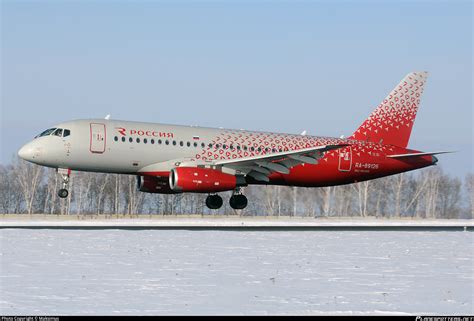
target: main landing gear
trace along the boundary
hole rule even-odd
[[[69,193],[67,188],[68,186],[70,174],[70,169],[64,169],[58,168],[57,172],[61,175],[62,179],[62,187],[58,192],[58,196],[61,198],[67,198]]]
[[[219,209],[223,204],[223,202],[222,197],[216,194],[211,194],[207,196],[206,201],[206,206],[210,209]]]
[[[229,203],[230,206],[234,209],[238,210],[243,209],[247,206],[248,202],[248,201],[245,195],[243,195],[240,188],[238,188],[230,198]],[[210,209],[219,209],[223,204],[223,202],[222,197],[216,194],[211,194],[207,196],[206,201],[206,206]]]
[[[229,201],[230,206],[234,209],[243,209],[247,206],[248,202],[248,201],[245,195],[242,194],[241,188],[237,188],[234,192]]]

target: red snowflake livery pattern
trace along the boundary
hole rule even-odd
[[[348,144],[349,146],[325,152],[317,164],[300,164],[292,167],[290,174],[273,173],[269,176],[271,184],[286,184],[298,186],[325,186],[350,183],[388,175],[431,165],[436,162],[436,158],[428,155],[415,158],[395,159],[386,156],[418,152],[406,148],[417,112],[427,76],[427,72],[409,73],[364,122],[353,135],[346,139],[285,134],[236,130],[223,130],[206,143],[205,147],[195,154],[193,160],[210,161],[240,159],[256,156],[328,145]]]
[[[306,148],[326,145],[351,144],[352,152],[359,157],[363,153],[369,153],[369,155],[380,153],[384,154],[393,152],[394,146],[377,144],[369,142],[354,140],[339,139],[335,138],[270,133],[241,131],[225,130],[212,141],[212,147],[207,146],[200,154],[196,154],[195,159],[208,160],[233,159],[270,154],[277,152],[298,150]],[[325,160],[339,155],[339,150],[334,150],[325,153]]]
[[[413,124],[417,113],[421,95],[423,91],[427,76],[427,72],[419,72],[407,75],[398,85],[383,101],[357,130],[350,138],[361,140],[393,145],[401,147],[407,147]]]

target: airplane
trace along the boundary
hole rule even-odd
[[[68,185],[71,171],[84,171],[136,175],[138,188],[142,192],[167,194],[184,193],[207,193],[206,206],[211,209],[218,209],[224,204],[219,192],[233,191],[229,204],[233,209],[240,210],[247,206],[248,202],[242,188],[251,184],[320,187],[355,183],[435,165],[438,161],[435,155],[447,152],[423,152],[407,148],[411,132],[427,77],[427,72],[412,72],[407,75],[389,94],[352,135],[346,138],[319,137],[306,134],[306,130],[299,135],[256,131],[173,125],[128,121],[111,120],[109,115],[104,119],[91,119],[68,121],[54,126],[42,132],[20,149],[18,155],[23,159],[39,165],[55,168],[62,178],[62,185],[57,194],[62,198],[68,197]]]

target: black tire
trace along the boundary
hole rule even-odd
[[[206,206],[210,209],[218,209],[222,207],[223,203],[223,202],[222,198],[218,195],[209,195],[206,199]]]
[[[248,201],[245,195],[237,194],[238,195],[234,195],[230,198],[229,203],[232,208],[238,210],[243,209],[248,205]]]
[[[58,192],[58,196],[61,198],[67,198],[68,196],[68,190],[66,189],[60,189]]]

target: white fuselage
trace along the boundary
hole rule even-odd
[[[217,159],[229,159],[254,155],[269,154],[284,150],[292,150],[305,147],[316,146],[323,140],[335,143],[342,140],[328,138],[296,135],[209,128],[126,121],[94,119],[72,121],[59,124],[53,128],[68,129],[71,133],[66,137],[54,135],[48,135],[36,138],[27,144],[19,151],[19,155],[23,158],[41,165],[57,168],[66,168],[74,170],[115,173],[162,172],[170,171],[179,162],[204,162]]]

